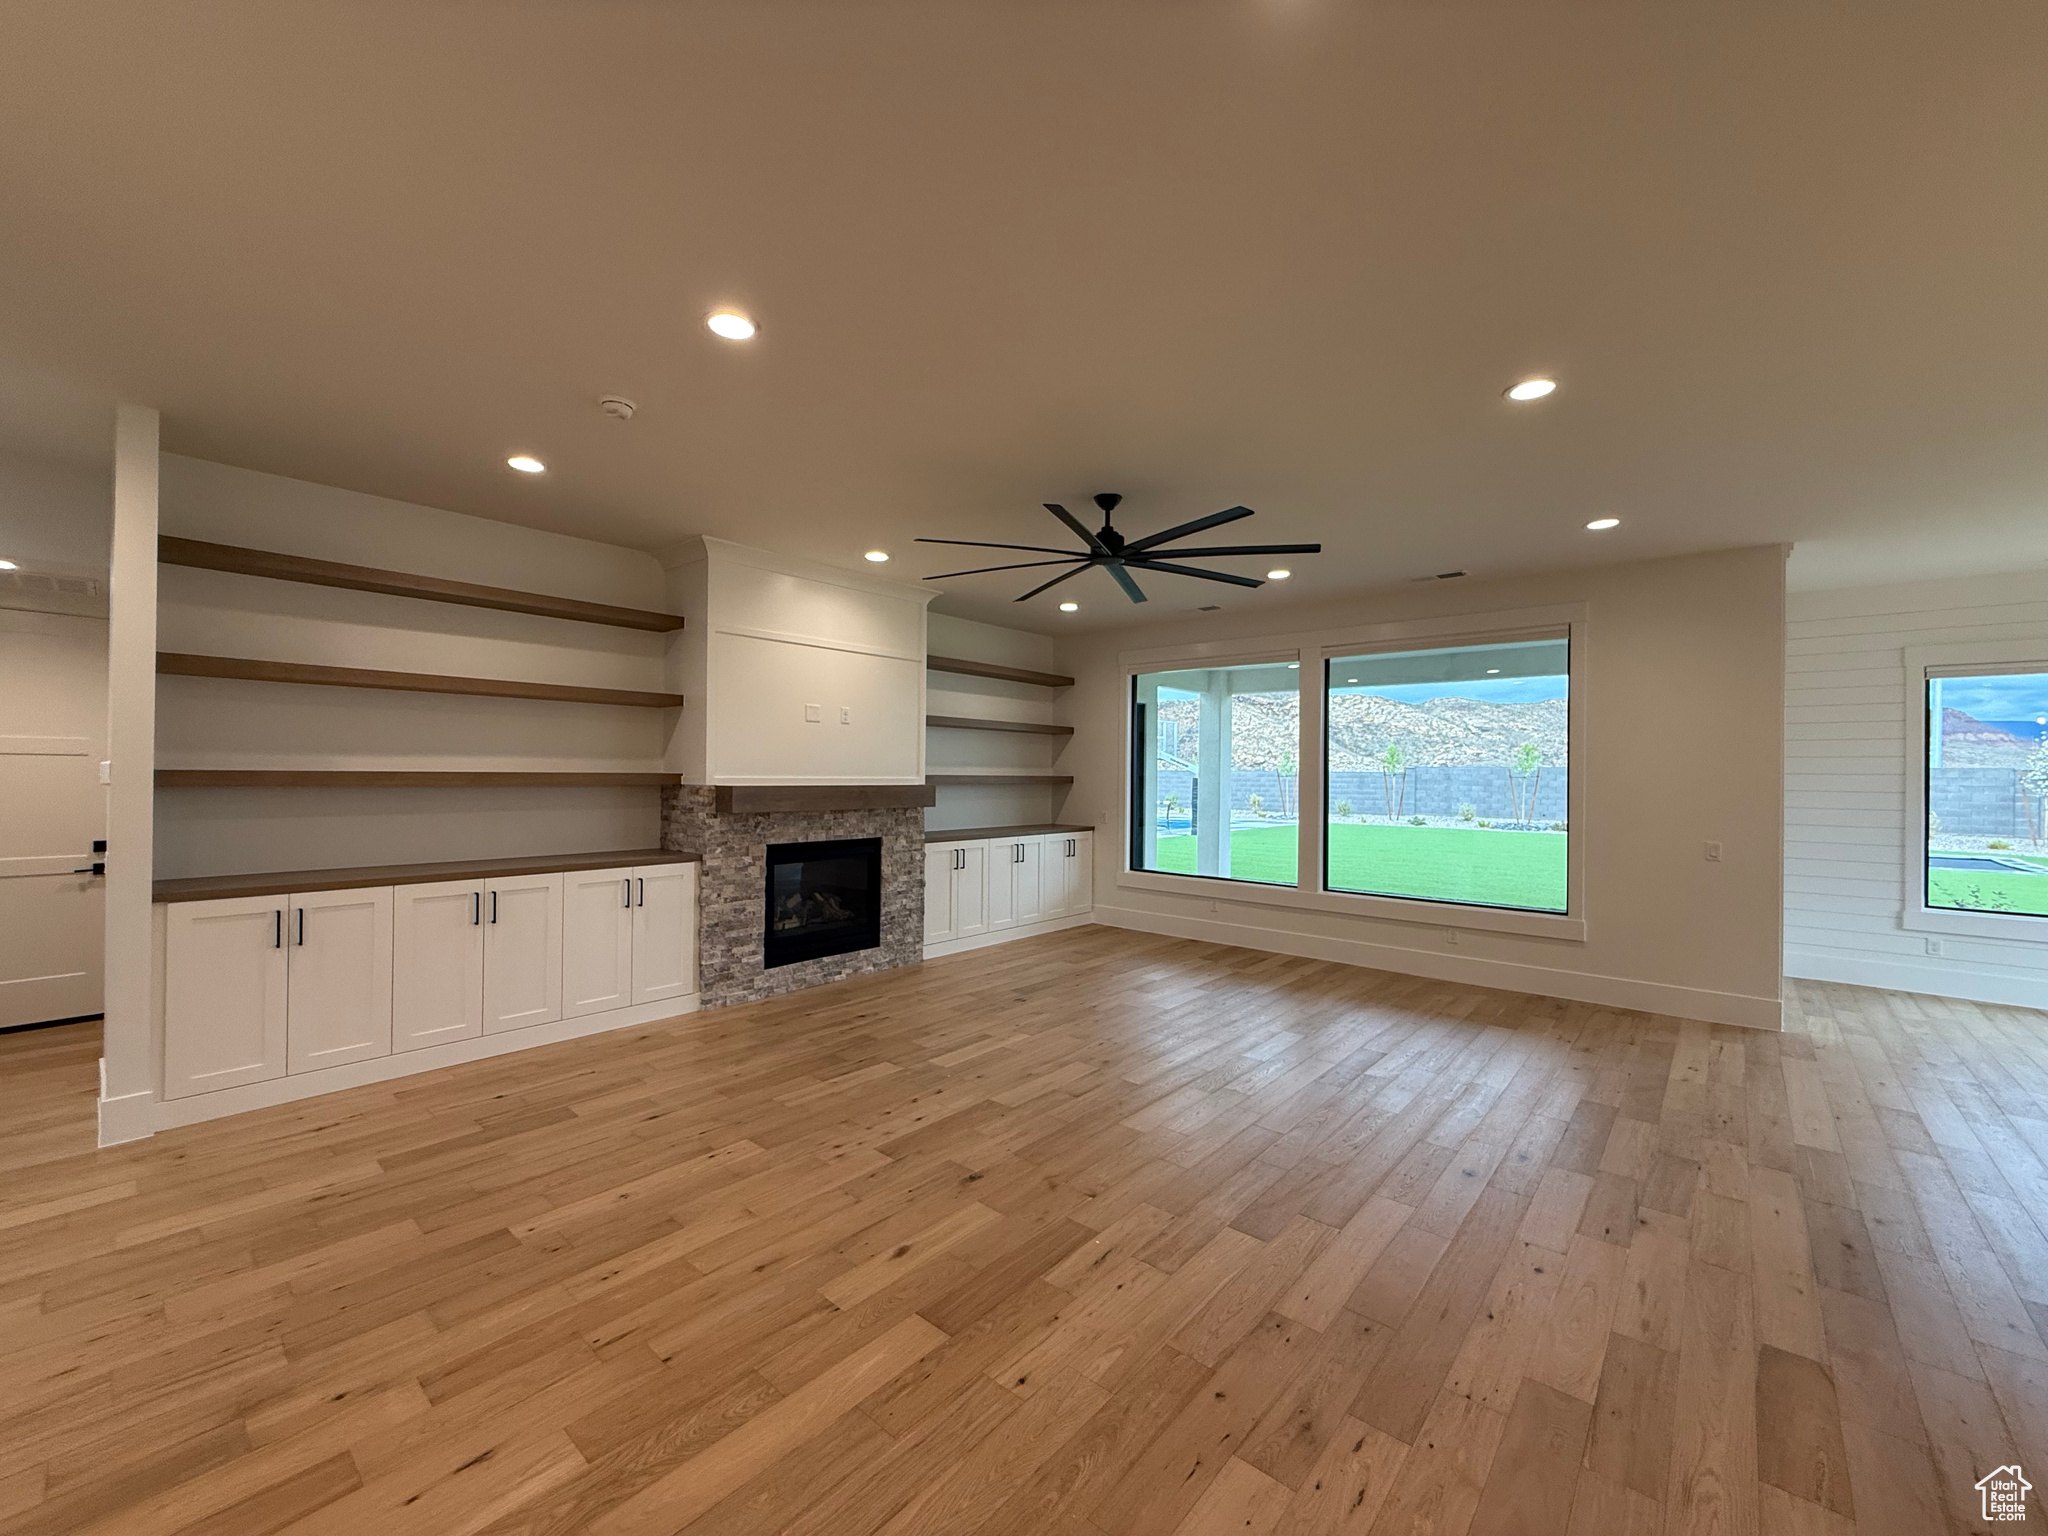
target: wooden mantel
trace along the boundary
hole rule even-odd
[[[831,785],[717,785],[714,805],[718,814],[792,813],[929,807],[936,803],[936,789],[924,784]]]

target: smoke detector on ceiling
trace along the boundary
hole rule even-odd
[[[623,421],[630,421],[636,413],[638,407],[631,400],[616,396],[601,397],[598,402],[600,409],[613,418]]]

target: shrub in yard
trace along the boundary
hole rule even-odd
[[[1475,823],[1478,828],[1490,829],[1494,823],[1487,819],[1480,819]]]
[[[1564,832],[1568,830],[1568,823],[1561,821],[1550,823],[1549,830],[1556,832]]]
[[[1427,825],[1427,818],[1421,815],[1415,815],[1408,818],[1408,823],[1413,826],[1423,826]]]
[[[1347,819],[1353,814],[1351,803],[1347,800],[1340,800],[1335,807],[1336,813],[1340,819]]]
[[[2008,850],[2012,846],[2009,841],[2002,839],[1992,839],[1987,842],[1986,847],[1990,850]]]
[[[1459,805],[1457,813],[1459,820],[1466,823],[1470,823],[1474,821],[1476,814],[1476,807],[1469,803]]]
[[[1256,792],[1248,797],[1248,805],[1251,812],[1255,817],[1264,817],[1266,813],[1263,808],[1264,804],[1262,796]]]

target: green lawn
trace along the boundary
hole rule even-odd
[[[1933,869],[1929,872],[1928,902],[1929,906],[2034,915],[2048,915],[2048,876],[2031,876],[2023,874]],[[1995,856],[2015,859],[2048,868],[2048,858],[2000,850]]]
[[[1559,834],[1447,827],[1335,823],[1329,829],[1331,887],[1377,894],[1559,911],[1566,908],[1566,838]],[[1295,882],[1298,841],[1294,826],[1241,828],[1232,834],[1232,877],[1287,885]],[[1157,868],[1164,872],[1195,873],[1195,839],[1181,836],[1159,839]]]

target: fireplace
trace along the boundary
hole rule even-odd
[[[852,840],[767,844],[762,964],[769,969],[824,957],[875,949],[881,945],[882,841],[879,837]]]

